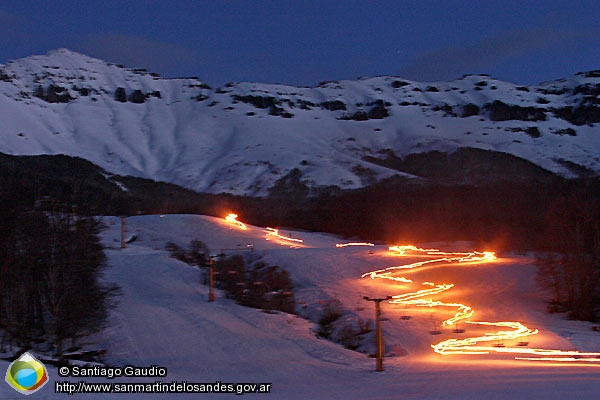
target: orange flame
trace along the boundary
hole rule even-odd
[[[225,218],[225,219],[230,225],[235,226],[243,230],[246,230],[247,228],[246,224],[242,223],[242,222],[237,220],[238,216],[238,215],[234,213],[229,213]]]

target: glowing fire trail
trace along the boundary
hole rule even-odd
[[[471,307],[458,303],[450,303],[420,298],[422,297],[429,296],[440,293],[455,286],[452,284],[442,284],[430,289],[423,289],[413,293],[409,293],[401,295],[392,296],[391,304],[411,305],[419,307],[453,307],[457,308],[457,311],[453,317],[442,322],[442,325],[446,327],[454,325],[458,322],[470,318],[474,313]],[[429,282],[425,282],[424,285],[429,284]]]
[[[246,230],[247,228],[246,224],[242,223],[242,222],[237,220],[238,216],[238,215],[234,213],[229,213],[225,218],[225,219],[229,224],[237,227],[243,230]]]
[[[340,248],[352,246],[369,246],[371,247],[375,245],[373,243],[361,242],[352,242],[350,243],[340,243],[335,245],[335,247]]]
[[[266,233],[266,239],[268,240],[271,238],[276,238],[283,241],[293,245],[298,246],[302,244],[303,240],[290,237],[282,235],[279,233],[278,229],[267,227],[265,231]]]
[[[443,355],[458,354],[489,354],[490,352],[505,353],[532,353],[536,349],[507,347],[497,346],[477,346],[476,344],[482,342],[500,342],[504,340],[514,340],[521,339],[528,336],[537,334],[539,330],[532,330],[518,322],[475,322],[465,321],[469,324],[472,324],[512,328],[514,330],[508,331],[500,331],[492,333],[487,333],[483,336],[463,339],[450,339],[431,346],[436,352]]]
[[[501,342],[507,340],[521,340],[526,337],[537,334],[539,330],[531,330],[519,322],[479,322],[465,321],[465,323],[474,325],[503,327],[511,329],[488,333],[483,336],[460,339],[449,339],[430,346],[434,351],[442,355],[463,354],[478,354],[501,353],[537,356],[535,357],[514,357],[518,360],[553,361],[571,362],[578,361],[600,363],[600,353],[583,353],[576,351],[551,350],[520,347],[505,347]],[[481,263],[490,262],[496,259],[494,252],[470,252],[466,253],[446,252],[435,249],[421,249],[414,246],[393,246],[388,249],[401,256],[414,255],[441,256],[440,258],[391,267],[365,273],[362,277],[367,277],[392,280],[396,282],[411,283],[409,278],[393,276],[397,270],[417,268],[428,264],[439,263]],[[474,314],[474,310],[469,306],[459,303],[448,303],[423,298],[446,291],[452,288],[454,284],[442,284],[436,285],[431,282],[424,282],[423,285],[432,287],[415,292],[392,296],[390,303],[423,307],[454,307],[458,309],[453,316],[441,324],[446,327],[454,325],[459,322],[471,318]],[[495,342],[496,345],[486,346],[477,344]]]

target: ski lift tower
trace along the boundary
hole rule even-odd
[[[376,371],[380,372],[384,371],[383,364],[383,355],[384,351],[383,340],[380,317],[381,313],[380,303],[383,301],[390,300],[393,296],[387,296],[384,298],[372,298],[365,296],[362,298],[367,301],[371,301],[375,303],[375,309],[376,315],[375,319],[376,323],[377,347],[377,352]]]

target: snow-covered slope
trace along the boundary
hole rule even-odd
[[[51,382],[37,393],[35,398],[64,398],[64,393],[54,393],[54,382],[59,381],[109,383],[187,382],[192,383],[272,383],[270,397],[281,399],[469,399],[594,398],[600,388],[598,363],[587,364],[516,361],[513,355],[494,354],[442,356],[433,352],[429,344],[450,338],[471,335],[477,327],[467,326],[467,333],[457,334],[447,327],[440,335],[429,335],[432,321],[453,315],[453,310],[421,309],[382,304],[384,337],[388,348],[397,349],[396,355],[384,359],[385,372],[376,373],[374,359],[315,336],[313,324],[296,316],[282,313],[271,314],[237,305],[218,291],[215,303],[207,302],[208,288],[201,284],[201,271],[167,256],[163,248],[169,240],[185,246],[193,239],[203,240],[213,252],[225,251],[231,254],[245,254],[234,250],[254,244],[254,252],[271,265],[280,265],[291,273],[296,292],[309,305],[335,296],[347,308],[366,318],[373,318],[373,306],[362,299],[362,295],[377,296],[388,294],[391,287],[359,276],[365,272],[398,264],[398,257],[389,254],[385,246],[336,248],[339,239],[329,235],[293,231],[293,236],[304,240],[305,248],[293,248],[274,240],[266,241],[264,228],[250,226],[244,232],[216,218],[186,215],[148,216],[127,218],[127,228],[139,238],[126,249],[119,249],[121,229],[119,218],[105,218],[108,229],[102,234],[110,266],[105,278],[119,284],[122,289],[119,305],[111,314],[109,327],[97,336],[89,347],[101,346],[107,349],[106,360],[112,366],[158,366],[167,368],[168,376],[155,378],[60,378],[56,367],[47,367]],[[410,278],[457,283],[456,287],[441,297],[448,301],[467,301],[475,308],[475,319],[506,320],[517,319],[541,332],[529,338],[532,346],[600,352],[600,334],[590,329],[592,324],[565,320],[559,315],[545,313],[544,294],[537,289],[533,276],[535,267],[527,257],[502,258],[492,264],[467,266],[445,265],[435,268],[426,268]],[[0,398],[16,398],[15,392],[3,382],[0,387]],[[85,398],[122,398],[123,394],[80,394]],[[223,394],[202,394],[208,398],[229,398]],[[412,290],[402,283],[396,290],[400,292]],[[161,393],[143,397],[162,399],[166,395]],[[0,370],[4,371],[9,363],[0,360]],[[456,244],[445,244],[456,251]]]
[[[164,79],[146,71],[128,69],[61,48],[42,56],[33,56],[0,65],[0,152],[16,155],[65,154],[83,157],[112,173],[144,177],[171,182],[199,191],[262,195],[278,180],[295,168],[302,172],[302,179],[310,185],[334,185],[344,188],[356,188],[400,172],[364,161],[365,156],[378,157],[392,153],[397,156],[433,150],[450,151],[463,146],[509,153],[527,159],[549,170],[572,177],[574,164],[595,173],[600,171],[599,107],[600,74],[596,71],[533,87],[523,87],[482,76],[468,76],[452,82],[418,83],[387,76],[340,82],[326,82],[312,88],[253,83],[236,83],[214,90],[195,78]]]

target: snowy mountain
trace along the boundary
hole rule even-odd
[[[59,49],[42,56],[32,56],[0,65],[0,152],[14,155],[65,154],[85,158],[111,173],[149,178],[178,184],[194,190],[215,193],[222,192],[260,196],[293,171],[299,171],[302,181],[312,187],[333,185],[345,189],[361,187],[396,175],[411,177],[419,174],[403,170],[401,161],[409,154],[426,154],[433,151],[451,153],[464,147],[503,153],[521,158],[562,176],[595,175],[600,172],[600,105],[600,71],[581,73],[571,77],[530,87],[499,81],[487,76],[467,76],[452,82],[421,83],[388,76],[346,81],[322,82],[316,88],[254,83],[235,83],[214,89],[195,78],[165,79],[141,69],[128,69],[64,49]]]

